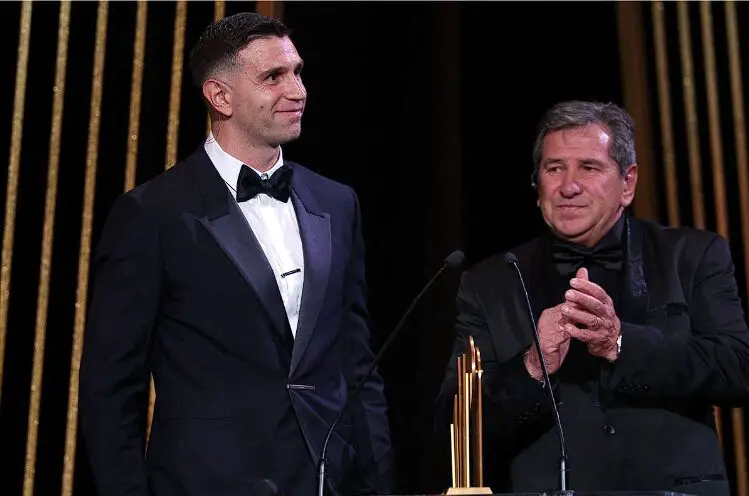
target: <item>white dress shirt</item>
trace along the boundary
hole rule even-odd
[[[301,301],[304,276],[304,260],[302,244],[296,215],[291,198],[285,203],[262,193],[249,200],[238,204],[260,245],[274,273],[292,332],[295,337]],[[236,200],[236,187],[241,167],[248,166],[223,150],[210,132],[204,146],[206,153],[225,182],[232,196]],[[261,176],[266,173],[269,178],[283,165],[282,151],[272,168],[263,174],[250,166],[253,171]]]

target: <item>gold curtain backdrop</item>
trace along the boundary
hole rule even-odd
[[[78,377],[90,284],[90,267],[94,238],[111,200],[186,156],[206,132],[206,114],[185,68],[187,51],[207,23],[235,12],[250,10],[282,17],[284,2],[178,2],[98,2],[94,10],[89,2],[20,2],[9,8],[7,46],[17,46],[14,77],[8,76],[0,109],[7,121],[8,155],[0,280],[0,406],[5,432],[24,432],[25,454],[4,463],[2,474],[22,474],[22,496],[58,493],[64,496],[84,493],[91,483],[80,467],[83,449],[78,434]],[[714,230],[730,240],[744,297],[749,291],[749,163],[747,149],[742,51],[747,54],[745,29],[736,3],[680,2],[622,2],[617,5],[623,101],[636,120],[641,182],[635,204],[636,215],[675,225],[687,225]],[[749,496],[744,415],[742,408],[715,409],[716,422],[736,495]],[[153,409],[153,389],[149,401],[149,419]],[[24,358],[24,349],[33,350],[29,359]]]
[[[736,2],[679,2],[623,3],[618,5],[620,49],[624,103],[633,116],[637,126],[638,154],[643,182],[634,206],[639,217],[651,218],[672,225],[687,225],[715,231],[730,241],[738,271],[737,278],[746,283],[743,294],[749,293],[749,167],[747,156],[744,91],[740,46],[739,17]],[[741,496],[749,494],[746,453],[745,420],[743,410],[735,407],[725,411],[715,407],[716,425],[726,460],[734,471],[733,490]]]

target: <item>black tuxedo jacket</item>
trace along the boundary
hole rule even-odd
[[[160,176],[118,199],[112,207],[95,256],[95,277],[81,369],[80,411],[83,435],[100,496],[132,496],[248,495],[259,479],[272,479],[286,496],[314,494],[317,479],[315,468],[328,426],[371,363],[365,295],[364,255],[357,198],[352,190],[293,163],[292,200],[297,215],[305,261],[303,293],[296,337],[292,336],[275,277],[244,216],[201,146],[192,156]],[[328,448],[329,478],[337,489],[352,493],[388,490],[391,453],[382,381],[377,375],[370,380],[351,412],[339,425]],[[156,399],[151,436],[146,450],[143,424],[150,373],[154,376]]]
[[[737,290],[733,265],[726,241],[713,233],[685,228],[666,228],[650,222],[627,219],[624,225],[625,260],[616,310],[622,324],[622,352],[615,364],[587,356],[587,370],[569,354],[561,369],[552,378],[567,443],[572,489],[579,491],[634,490],[673,490],[696,494],[728,495],[726,473],[713,422],[711,404],[746,400],[749,390],[749,334]],[[528,376],[523,364],[523,352],[530,347],[533,338],[526,305],[515,271],[498,255],[483,261],[464,274],[457,300],[458,314],[455,346],[438,401],[440,435],[448,441],[444,428],[451,420],[451,407],[456,388],[455,358],[464,351],[466,336],[474,336],[484,359],[485,475],[494,491],[537,491],[557,488],[559,445],[546,389]],[[563,302],[563,288],[558,287],[550,260],[546,238],[538,238],[514,250],[525,278],[535,318],[545,309]]]

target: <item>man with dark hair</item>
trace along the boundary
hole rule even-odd
[[[566,439],[571,488],[578,491],[668,490],[703,495],[729,495],[726,472],[712,417],[712,402],[744,401],[749,397],[749,334],[737,290],[733,264],[726,241],[715,234],[690,228],[669,228],[632,218],[625,212],[635,196],[637,173],[632,118],[617,105],[575,101],[558,104],[544,116],[534,150],[534,181],[541,213],[550,231],[512,250],[525,278],[551,384],[545,383],[517,273],[500,254],[481,262],[463,275],[457,301],[456,345],[438,401],[441,425],[447,424],[456,387],[455,358],[464,350],[467,337],[473,335],[484,361],[486,475],[495,491],[531,492],[557,489],[560,449],[547,388],[554,388]]]
[[[287,496],[315,494],[316,468],[328,427],[372,362],[366,305],[365,262],[358,200],[353,190],[284,158],[281,146],[299,137],[307,94],[301,78],[302,61],[285,26],[276,20],[247,12],[226,18],[206,28],[191,54],[189,63],[210,113],[212,133],[193,155],[163,174],[116,200],[111,210],[95,256],[95,280],[83,354],[80,403],[82,428],[99,495],[211,496],[252,494],[259,488],[276,487]],[[375,373],[333,435],[327,450],[329,490],[352,494],[389,492],[392,458],[382,379]],[[146,444],[144,422],[150,373],[154,378],[156,399],[150,440]]]

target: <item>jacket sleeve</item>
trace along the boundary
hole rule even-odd
[[[749,334],[737,289],[733,264],[727,242],[717,235],[706,247],[694,275],[691,298],[687,301],[690,326],[677,333],[666,334],[656,327],[622,323],[622,347],[620,356],[614,365],[607,387],[622,394],[680,398],[687,397],[715,402],[728,401],[745,401],[749,396]]]
[[[145,210],[133,196],[126,195],[115,202],[108,218],[95,256],[93,291],[85,336],[80,374],[80,410],[82,431],[98,494],[102,496],[148,496],[144,461],[145,447],[145,425],[149,380],[148,350],[150,337],[156,318],[162,290],[162,268],[156,219]]]

